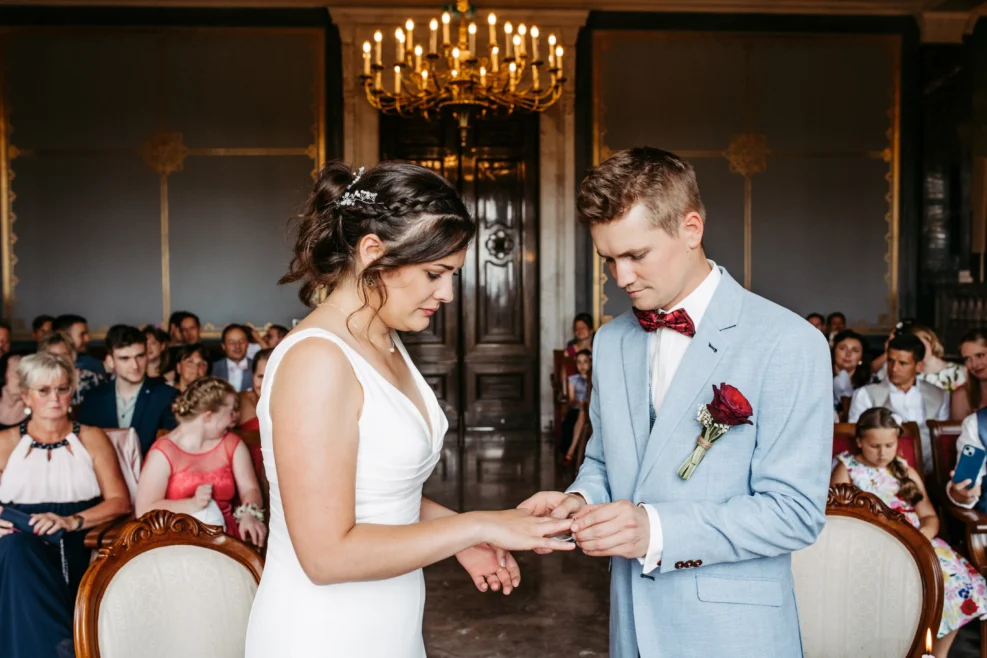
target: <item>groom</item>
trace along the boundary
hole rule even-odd
[[[585,554],[611,558],[611,658],[674,658],[715,656],[788,658],[803,656],[789,554],[813,543],[824,524],[832,444],[831,367],[826,339],[804,319],[742,288],[724,269],[707,260],[702,246],[706,219],[693,168],[674,154],[651,147],[616,153],[589,174],[581,186],[577,207],[616,283],[630,295],[634,309],[600,328],[595,340],[590,415],[593,431],[578,477],[567,492],[540,492],[520,505],[538,515],[573,517],[572,533]],[[713,386],[736,388],[726,399],[727,416],[740,423],[749,412],[751,424],[736,424],[711,446],[688,481],[677,473],[696,447],[701,430],[696,409],[713,401]]]

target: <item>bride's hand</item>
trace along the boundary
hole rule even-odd
[[[529,510],[518,509],[493,512],[477,512],[481,519],[483,540],[488,543],[507,550],[526,550],[543,549],[565,551],[575,549],[574,543],[552,538],[569,533],[572,522],[568,519],[557,519],[534,516]]]
[[[502,589],[505,595],[509,595],[520,583],[520,573],[518,564],[510,553],[501,549],[493,547],[488,544],[481,544],[457,553],[456,558],[472,578],[474,583],[479,591],[484,592],[489,590],[498,591]]]

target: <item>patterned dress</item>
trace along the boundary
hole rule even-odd
[[[969,562],[957,553],[945,542],[937,537],[931,541],[939,561],[944,581],[944,602],[942,618],[938,633],[940,638],[974,620],[987,616],[987,582]],[[852,484],[862,490],[876,495],[889,507],[902,513],[914,527],[919,528],[919,518],[910,504],[898,497],[899,481],[886,469],[878,469],[864,464],[848,452],[837,455],[848,471]]]
[[[956,388],[966,383],[967,375],[965,367],[954,363],[950,363],[939,372],[934,374],[918,373],[918,379],[932,384],[951,394]]]

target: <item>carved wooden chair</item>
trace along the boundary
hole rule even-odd
[[[111,546],[100,549],[97,558],[84,575],[76,600],[74,630],[76,654],[80,658],[170,658],[174,656],[222,658],[241,658],[244,654],[246,629],[252,603],[263,569],[263,560],[251,547],[186,515],[157,510],[125,525]]]
[[[890,509],[875,495],[863,492],[848,483],[830,487],[826,509],[827,523],[815,544],[792,555],[792,567],[805,654],[806,658],[844,658],[848,656],[867,656],[877,658],[918,658],[924,653],[926,632],[930,629],[934,635],[940,626],[943,602],[943,576],[932,544],[898,512]],[[874,596],[861,596],[864,591]]]
[[[900,438],[898,451],[908,464],[921,473],[923,472],[923,453],[918,425],[913,422],[902,423],[903,434]],[[848,451],[855,454],[859,452],[855,440],[855,423],[836,423],[834,427],[833,457],[844,451]]]

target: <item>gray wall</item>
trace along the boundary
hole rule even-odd
[[[305,314],[294,288],[275,285],[289,262],[291,238],[286,223],[310,190],[315,162],[324,155],[324,38],[321,29],[213,28],[89,28],[57,29],[14,29],[0,36],[6,105],[9,115],[13,202],[7,228],[15,236],[13,277],[7,270],[6,316],[22,336],[35,314],[83,313],[96,334],[115,322],[158,323],[176,308],[196,311],[209,331],[231,322],[286,323]],[[173,157],[143,153],[153,135],[171,134]]]

